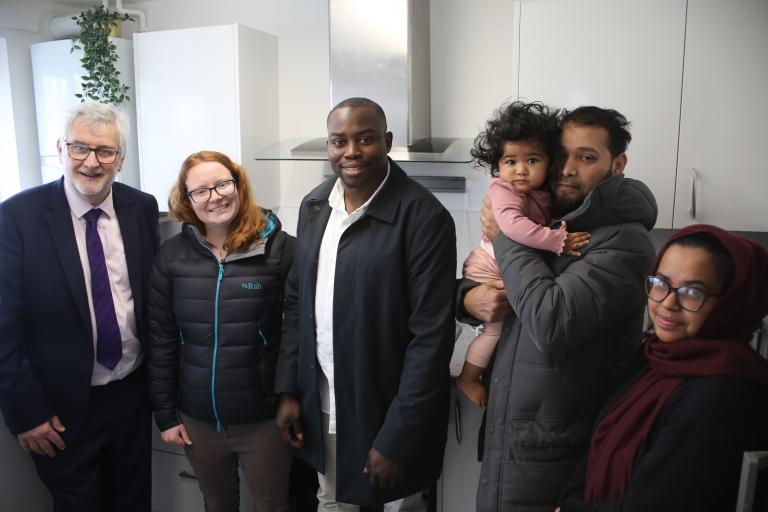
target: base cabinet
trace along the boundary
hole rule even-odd
[[[443,472],[438,483],[438,512],[464,512],[476,510],[476,500],[481,464],[478,460],[478,437],[482,420],[482,410],[470,401],[456,387],[452,390],[451,409],[448,428],[448,438],[445,453]]]
[[[160,440],[160,434],[154,426],[152,457],[152,493],[151,512],[204,512],[204,501],[194,472],[182,448],[174,446],[166,445]],[[240,511],[252,511],[252,500],[242,470],[240,470]]]

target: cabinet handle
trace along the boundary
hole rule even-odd
[[[691,200],[690,204],[689,213],[693,220],[697,219],[696,218],[696,194],[697,174],[697,170],[692,167],[691,170]]]
[[[461,424],[462,420],[461,409],[461,403],[459,397],[457,396],[454,401],[455,417],[455,433],[457,444],[461,444],[462,440],[462,428]]]
[[[180,478],[192,480],[197,480],[197,479],[196,475],[186,470],[181,470],[178,475]]]

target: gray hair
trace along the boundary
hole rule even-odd
[[[90,127],[101,125],[104,126],[115,126],[119,140],[121,154],[124,158],[127,145],[127,140],[130,130],[130,125],[128,115],[121,108],[108,104],[91,101],[82,103],[70,110],[65,120],[64,127],[64,138],[68,139],[70,130],[73,124],[78,120],[80,120]]]

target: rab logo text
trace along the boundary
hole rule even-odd
[[[249,290],[258,290],[262,288],[262,287],[261,283],[247,282],[245,282],[241,284],[242,287]]]

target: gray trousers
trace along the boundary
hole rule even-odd
[[[252,497],[254,512],[289,512],[289,476],[291,464],[290,452],[273,419],[251,424],[228,426],[218,433],[214,424],[199,421],[182,414],[182,420],[193,444],[184,448],[203,494],[206,512],[229,512],[239,510],[239,487],[238,464],[242,465],[244,475]]]

